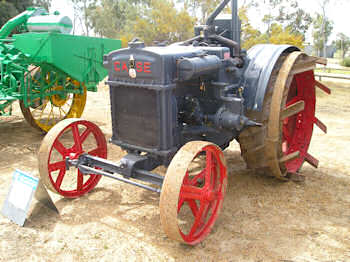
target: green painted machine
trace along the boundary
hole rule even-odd
[[[97,84],[108,74],[103,65],[103,55],[117,49],[121,48],[121,41],[119,40],[69,35],[73,25],[69,18],[58,13],[49,14],[43,8],[29,8],[29,9],[8,21],[0,30],[0,116],[10,115],[12,111],[12,105],[15,101],[19,101],[21,110],[26,120],[34,127],[45,132],[49,131],[56,123],[64,119],[80,117],[85,107],[87,91],[97,91]],[[19,34],[12,34],[15,30]]]

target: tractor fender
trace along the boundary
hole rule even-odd
[[[243,95],[245,102],[245,110],[261,111],[267,87],[273,70],[280,56],[285,53],[290,53],[296,51],[300,51],[300,49],[294,46],[286,45],[261,44],[254,46],[247,51],[247,55],[244,68],[243,77],[242,81]]]

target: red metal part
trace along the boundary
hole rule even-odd
[[[315,80],[315,85],[321,89],[321,90],[330,95],[331,93],[331,89],[330,89],[326,86],[321,83],[322,82],[316,81]]]
[[[50,151],[50,155],[48,159],[48,171],[50,181],[56,191],[63,196],[69,198],[74,198],[79,197],[93,189],[97,184],[101,178],[101,176],[92,174],[91,175],[83,175],[77,168],[76,173],[76,189],[66,189],[61,186],[67,172],[65,162],[65,158],[78,159],[81,154],[86,153],[103,158],[107,158],[107,145],[103,134],[97,126],[90,122],[82,120],[80,121],[73,122],[63,129],[55,139]],[[74,141],[74,145],[69,148],[66,147],[61,143],[60,138],[67,132],[72,132]],[[93,136],[96,142],[97,147],[89,152],[84,152],[83,145],[88,136]],[[51,161],[53,148],[62,156],[62,160],[54,162]],[[60,170],[56,179],[53,179],[52,172]],[[79,126],[84,126],[85,130],[80,135],[79,130]],[[84,182],[84,176],[89,176],[89,178]]]
[[[190,177],[188,171],[184,178],[180,193],[178,207],[178,213],[187,204],[190,208],[195,219],[188,234],[184,234],[180,228],[180,233],[186,243],[194,245],[200,242],[208,235],[218,216],[218,214],[221,208],[225,192],[225,187],[224,182],[226,178],[226,168],[220,157],[220,152],[216,146],[208,146],[203,149],[206,155],[206,166],[199,174]]]
[[[286,105],[287,107],[299,101],[304,101],[305,105],[305,109],[302,111],[292,116],[285,119],[283,123],[283,140],[282,149],[284,154],[288,155],[299,150],[300,154],[300,157],[286,163],[285,165],[289,173],[295,173],[299,170],[307,156],[307,152],[311,141],[315,119],[315,105],[316,101],[315,90],[315,80],[313,71],[308,71],[295,75],[295,76],[289,90]]]

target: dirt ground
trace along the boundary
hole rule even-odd
[[[281,182],[269,177],[258,176],[247,170],[235,141],[225,152],[229,170],[229,184],[222,212],[210,236],[200,245],[193,247],[186,246],[168,239],[161,229],[158,204],[160,199],[157,194],[104,178],[91,193],[79,199],[70,200],[51,194],[60,212],[59,215],[39,204],[34,205],[32,213],[24,227],[19,227],[0,215],[0,261],[256,261],[310,262],[315,261],[350,261],[350,96],[350,84],[330,84],[333,90],[333,95],[329,97],[319,92],[318,97],[318,116],[328,127],[328,136],[316,128],[311,146],[310,153],[320,160],[319,168],[315,169],[305,163],[302,172],[307,178],[304,183]],[[14,169],[17,168],[38,176],[36,154],[43,136],[30,127],[21,116],[16,105],[14,116],[0,119],[0,205],[4,201],[10,185]],[[89,93],[87,106],[83,117],[98,124],[102,129],[108,139],[111,135],[109,100],[107,88],[101,88],[99,93]],[[124,153],[118,147],[109,145],[109,160],[118,160]]]

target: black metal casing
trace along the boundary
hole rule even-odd
[[[264,45],[253,48],[246,53],[240,49],[240,23],[237,13],[237,1],[232,0],[232,15],[230,20],[227,16],[216,17],[231,0],[224,0],[210,16],[206,24],[195,28],[195,37],[186,41],[166,46],[145,47],[144,43],[136,39],[129,43],[129,48],[114,51],[104,57],[104,66],[110,71],[107,83],[110,87],[110,92],[113,135],[110,141],[137,156],[144,152],[155,163],[167,165],[180,147],[190,141],[201,140],[213,142],[224,149],[246,127],[260,125],[244,116],[246,110],[260,110],[261,106],[272,70],[281,54],[286,52],[295,51],[294,47],[286,46]]]
[[[181,132],[185,129],[179,122],[179,108],[188,93],[194,93],[199,90],[199,82],[195,73],[200,74],[205,71],[206,79],[217,80],[221,77],[232,81],[230,75],[226,76],[221,62],[230,57],[228,47],[204,47],[182,46],[175,45],[166,47],[150,47],[144,48],[141,44],[141,48],[132,48],[115,51],[109,54],[104,63],[109,70],[109,78],[107,82],[110,87],[110,92],[113,134],[111,142],[130,151],[141,151],[167,158],[175,153],[186,140]],[[185,58],[194,59],[199,57],[203,54],[207,54],[198,60],[210,58],[217,70],[211,73],[206,64],[193,69],[195,80],[179,81],[178,68],[180,61],[184,63],[184,74],[189,71],[185,68],[188,64]],[[129,74],[129,66],[131,55],[135,60],[136,78],[131,78]]]

